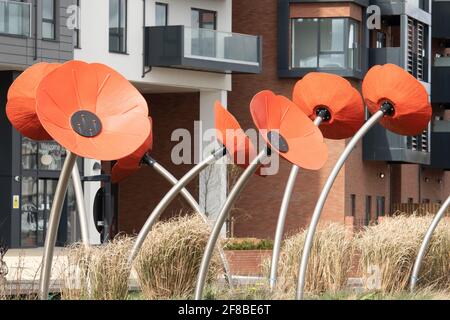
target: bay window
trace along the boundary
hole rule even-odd
[[[313,68],[336,69],[344,69],[361,70],[359,46],[360,38],[359,25],[357,21],[349,18],[298,18],[292,19],[291,68]]]

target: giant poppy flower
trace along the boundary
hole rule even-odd
[[[381,121],[382,125],[389,130],[402,135],[411,136],[420,134],[427,126],[431,119],[432,111],[427,92],[424,87],[419,81],[406,71],[398,66],[393,64],[388,64],[381,66],[378,65],[369,70],[363,82],[362,90],[365,101],[371,113],[376,113],[385,103],[393,107],[393,113],[384,117]]]
[[[121,159],[138,149],[149,136],[150,126],[148,119],[148,108],[145,100],[135,87],[116,71],[102,64],[89,64],[79,61],[72,61],[64,64],[46,76],[41,82],[37,91],[37,102],[36,111],[43,126],[53,139],[70,151],[79,156],[106,161]]]
[[[8,118],[11,123],[22,135],[31,139],[40,141],[45,140],[52,140],[51,136],[46,131],[43,127],[36,113],[36,91],[42,79],[51,72],[62,65],[55,63],[51,64],[47,63],[38,63],[26,69],[22,74],[18,76],[9,89],[7,97],[6,113]]]
[[[215,120],[216,136],[219,141],[227,150],[234,163],[244,168],[246,168],[256,156],[256,150],[248,136],[244,132],[235,117],[231,114],[217,101],[215,104]]]
[[[293,102],[299,106],[305,114],[313,120],[317,117],[318,113],[323,110],[328,112],[328,118],[321,122],[320,128],[324,136],[329,139],[344,139],[352,137],[361,127],[364,123],[364,106],[362,98],[359,92],[345,79],[339,76],[333,74],[312,72],[307,75],[295,85],[293,93]]]
[[[118,183],[124,180],[132,174],[139,170],[141,168],[142,160],[146,153],[151,152],[153,145],[152,118],[149,118],[150,126],[151,127],[150,132],[147,138],[141,146],[135,151],[126,157],[118,160],[113,167],[112,172],[112,183]]]
[[[276,95],[272,92],[267,90],[259,93],[255,96],[251,102],[250,109],[255,124],[260,131],[262,136],[268,144],[284,158],[290,162],[298,166],[306,169],[317,170],[323,167],[328,157],[327,147],[323,139],[322,133],[306,115],[292,101],[282,96]]]

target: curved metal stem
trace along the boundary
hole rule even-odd
[[[39,296],[41,300],[47,300],[48,298],[49,287],[52,263],[58,228],[60,222],[61,214],[66,194],[71,173],[73,170],[77,157],[76,155],[68,151],[59,179],[56,189],[50,213],[47,232],[45,240],[44,250],[41,268],[41,273],[39,289]]]
[[[85,246],[89,247],[90,244],[89,239],[89,235],[87,217],[85,206],[83,188],[79,171],[77,163],[75,162],[71,175],[72,175],[72,182],[74,187],[74,191],[76,199],[77,208],[79,219],[80,228],[82,241]]]
[[[418,278],[422,263],[431,240],[433,233],[437,227],[440,221],[445,215],[447,209],[450,205],[450,195],[440,209],[434,218],[424,238],[414,265],[412,275],[410,281],[410,290],[414,292],[418,279]]]
[[[323,208],[330,191],[342,167],[356,145],[373,126],[381,120],[385,114],[385,111],[380,110],[371,117],[354,136],[348,144],[332,171],[321,193],[313,214],[310,226],[308,229],[301,259],[299,266],[298,281],[296,297],[299,300],[303,299],[307,267],[314,236]]]
[[[167,207],[171,202],[186,185],[191,181],[204,169],[209,165],[214,162],[226,155],[226,149],[222,148],[197,165],[193,168],[181,179],[173,187],[158,204],[152,212],[141,230],[138,235],[134,245],[129,256],[128,261],[130,267],[140,250],[148,234],[151,230],[153,226],[158,220],[160,216]]]
[[[171,184],[176,185],[178,181],[173,175],[154,159],[150,156],[146,155],[143,160],[147,165],[151,167]],[[204,211],[200,206],[195,199],[189,192],[186,188],[181,189],[181,194],[183,197],[190,205],[193,210],[199,213],[204,222],[208,225],[210,225],[210,222]],[[223,248],[220,248],[219,252],[223,265],[226,277],[229,285],[232,286],[232,277],[227,259],[226,258]]]
[[[202,260],[197,279],[195,294],[195,300],[202,300],[203,289],[206,281],[206,278],[215,247],[223,226],[234,203],[249,180],[252,175],[257,171],[262,159],[267,156],[268,151],[266,147],[252,162],[240,177],[231,191],[227,199],[220,212],[208,241]]]
[[[282,201],[278,218],[277,226],[274,241],[274,245],[271,262],[270,277],[269,281],[270,289],[274,290],[277,280],[278,264],[281,252],[281,248],[286,218],[288,211],[291,198],[295,184],[300,169],[297,165],[293,165],[291,171],[285,190]],[[314,124],[319,127],[323,120],[322,116],[319,116],[315,119]]]

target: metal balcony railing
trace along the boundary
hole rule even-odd
[[[27,3],[12,1],[0,0],[0,34],[27,37],[31,37],[31,3]]]

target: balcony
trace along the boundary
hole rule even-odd
[[[183,26],[164,26],[160,27],[146,27],[145,42],[145,50],[146,66],[151,67],[167,67],[224,73],[252,73],[256,74],[261,72],[261,41],[260,37],[205,29],[195,29]]]
[[[449,146],[450,136],[450,121],[439,120],[441,121],[434,121],[433,126],[433,130],[431,136],[432,149],[431,158],[431,167],[436,168],[443,169],[449,171],[450,169],[450,150]]]
[[[0,0],[0,35],[4,35],[22,37],[31,37],[31,3],[26,3],[11,1]]]
[[[363,159],[366,161],[384,161],[394,163],[410,163],[426,165],[430,165],[430,130],[425,131],[422,135],[414,137],[409,137],[398,135],[387,130],[379,124],[372,128],[364,138],[363,143]]]
[[[450,39],[450,1],[433,1],[432,8],[432,34],[433,38]]]
[[[432,68],[432,86],[431,99],[432,103],[442,104],[446,105],[446,104],[450,105],[450,90],[448,89],[448,85],[450,82],[450,57],[442,57],[436,59],[433,67]]]

